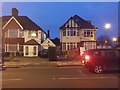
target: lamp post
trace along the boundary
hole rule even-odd
[[[107,31],[110,29],[111,25],[112,24],[106,23],[105,25],[105,29],[106,33],[105,31],[106,35],[105,45],[106,47],[108,42],[107,37]]]

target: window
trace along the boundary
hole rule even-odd
[[[76,30],[75,29],[71,29],[70,32],[71,32],[71,36],[76,36]]]
[[[70,31],[71,30],[67,29],[67,36],[70,36]]]
[[[93,31],[87,30],[85,31],[84,32],[84,37],[93,37]]]
[[[19,45],[19,51],[23,51],[23,45]]]
[[[66,50],[66,43],[63,43],[63,50]]]
[[[34,38],[38,37],[38,31],[28,31],[28,38]]]
[[[63,36],[66,36],[66,30],[63,30]]]
[[[28,55],[28,47],[25,47],[25,55]]]
[[[6,30],[5,33],[5,37],[8,37],[8,30]]]
[[[80,46],[79,43],[80,45],[79,41],[77,44],[77,48],[81,47]]]
[[[90,37],[93,37],[93,33],[92,30],[90,35],[92,36]]]
[[[94,42],[84,42],[84,47],[86,47],[86,50],[92,49],[96,49],[96,43]]]
[[[74,49],[73,48],[73,43],[71,41],[70,46],[70,50]]]
[[[77,29],[77,36],[79,36],[79,31]]]
[[[67,43],[67,50],[70,50],[70,43]]]
[[[24,36],[24,32],[22,30],[21,32],[20,30],[19,37],[23,37]]]
[[[36,46],[34,46],[33,54],[36,55],[36,50],[37,50]]]
[[[17,44],[9,44],[9,51],[12,52],[17,51]]]
[[[90,37],[90,31],[87,31],[87,37]]]
[[[76,43],[73,43],[73,48],[76,49]]]
[[[76,36],[76,33],[79,37],[79,31],[78,34],[76,29],[67,29],[67,36]]]
[[[18,29],[9,29],[9,37],[12,38],[17,38],[18,36]]]

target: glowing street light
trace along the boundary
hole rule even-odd
[[[115,43],[117,40],[117,38],[115,37],[112,39]]]
[[[106,22],[105,27],[106,31],[105,29],[106,33],[106,36],[109,36],[107,34],[107,30],[109,30],[111,26],[111,24],[107,23]],[[107,38],[104,43],[105,43],[105,46],[107,46],[108,42]]]
[[[111,26],[112,25],[108,23],[106,24],[105,25],[106,30],[110,28]]]

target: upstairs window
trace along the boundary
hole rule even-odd
[[[77,36],[79,36],[79,31],[77,29]]]
[[[70,29],[67,29],[67,36],[70,36]]]
[[[77,30],[75,29],[67,29],[67,36],[76,36],[77,34]]]
[[[19,33],[19,37],[23,37],[24,35],[24,31],[20,31]]]
[[[18,36],[18,29],[9,29],[9,37],[12,38],[17,38]]]
[[[38,36],[38,31],[29,31],[28,33],[28,37],[31,38],[37,38]]]
[[[87,30],[85,31],[84,32],[84,37],[93,37],[93,31]]]
[[[66,36],[66,30],[63,30],[63,36]]]
[[[76,30],[75,29],[71,29],[71,36],[76,36]]]

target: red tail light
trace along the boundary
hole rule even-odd
[[[87,63],[88,61],[89,63],[90,57],[89,55],[85,55],[85,59]]]

